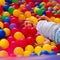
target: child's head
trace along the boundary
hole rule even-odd
[[[33,27],[33,22],[28,20],[27,19],[24,23],[24,27],[30,28]]]

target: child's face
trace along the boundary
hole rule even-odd
[[[24,24],[25,27],[30,28],[34,25],[33,24],[31,21],[25,21]]]

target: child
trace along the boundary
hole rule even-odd
[[[43,15],[40,19],[40,20],[37,25],[36,27],[38,32],[39,33],[46,37],[47,38],[55,42],[57,43],[55,44],[60,44],[60,25],[53,22],[51,22],[51,21],[48,17],[44,16]],[[48,22],[47,23],[47,21],[48,21]]]

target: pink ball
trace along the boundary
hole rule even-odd
[[[27,8],[23,8],[22,11],[24,13],[29,10]]]

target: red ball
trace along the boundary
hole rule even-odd
[[[60,50],[60,44],[57,45],[58,50]]]
[[[9,23],[8,22],[4,22],[4,27],[7,28],[9,27]]]
[[[26,3],[32,2],[32,0],[26,0]]]
[[[56,14],[58,13],[54,14],[55,19],[56,18],[60,18],[60,14]]]
[[[31,7],[35,7],[34,3],[33,2],[29,2],[29,4]]]
[[[12,18],[10,18],[10,23],[13,23],[18,24],[19,22],[18,18],[12,16]]]
[[[19,7],[19,5],[15,3],[13,3],[9,5],[12,6],[16,9],[20,8]]]
[[[57,53],[58,53],[58,48],[53,46],[52,48],[52,52],[53,51]]]
[[[37,34],[37,32],[34,36],[35,40],[36,38],[36,37],[41,35],[42,34]]]
[[[49,0],[43,0],[43,2],[48,3]]]
[[[35,42],[34,39],[35,38],[29,37],[28,36],[26,40],[28,40],[28,44],[30,45],[34,45]]]
[[[16,40],[13,36],[9,36],[7,39],[9,42],[10,44],[12,41],[16,41]]]
[[[36,14],[34,13],[32,13],[32,16],[36,17]]]
[[[25,39],[21,39],[17,42],[18,46],[19,46],[23,48],[24,48],[28,45],[28,41]]]
[[[19,30],[19,29],[14,27],[11,31],[11,35],[13,36],[15,32],[18,32]]]
[[[37,32],[36,28],[32,27],[31,30],[31,34],[33,38],[34,36]]]
[[[27,8],[23,8],[22,11],[22,12],[26,13],[25,12],[29,10]]]
[[[46,11],[46,16],[51,17],[52,17],[52,11]]]
[[[39,19],[41,17],[39,15],[35,15],[37,16],[35,17]]]
[[[3,7],[1,6],[0,6],[0,13],[1,15],[3,11]]]

